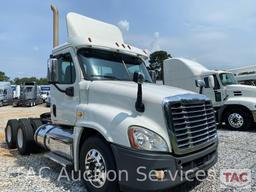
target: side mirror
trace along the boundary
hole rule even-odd
[[[57,83],[58,83],[59,79],[58,66],[58,59],[54,58],[52,58],[48,60],[48,76],[47,74],[48,81],[50,84]]]
[[[208,78],[209,86],[210,88],[214,88],[215,86],[214,78],[213,75],[210,75]]]
[[[137,97],[135,105],[136,110],[139,112],[143,112],[145,111],[145,107],[142,100],[142,85],[144,81],[144,75],[142,73],[138,72],[134,72],[133,79],[133,81],[137,83],[138,84]]]
[[[206,86],[204,81],[202,80],[196,80],[195,83],[196,83],[196,87],[202,88]]]
[[[153,83],[156,83],[156,72],[152,70],[149,70],[149,73],[151,77]]]
[[[134,72],[133,79],[133,81],[137,83],[138,84],[143,84],[144,80],[144,75],[140,72]]]

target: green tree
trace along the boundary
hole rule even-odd
[[[150,63],[148,68],[149,70],[153,70],[155,71],[157,75],[157,79],[160,80],[164,79],[163,78],[163,61],[168,58],[171,58],[172,57],[170,53],[169,55],[166,51],[160,50],[161,51],[156,51],[151,54],[150,55],[149,63]]]
[[[9,77],[5,75],[5,72],[0,71],[0,81],[8,81],[11,79]]]
[[[39,85],[44,85],[48,84],[48,82],[47,78],[41,78],[37,79],[36,77],[25,77],[21,78],[15,78],[14,81],[15,84],[20,85],[23,83],[28,82],[35,82]]]

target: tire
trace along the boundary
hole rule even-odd
[[[35,146],[34,137],[34,131],[30,123],[30,120],[28,119],[20,119],[19,121],[19,125],[17,133],[17,146],[18,150],[21,155],[30,155],[33,150],[34,150],[36,145]]]
[[[17,140],[17,131],[19,124],[18,125],[18,120],[14,119],[12,119],[7,122],[7,125],[5,129],[5,138],[7,145],[9,149],[13,149],[16,148]]]
[[[238,131],[243,130],[247,130],[251,128],[252,122],[252,118],[250,114],[249,113],[242,109],[236,108],[232,109],[230,109],[225,113],[224,118],[225,123],[228,129],[232,130],[236,130]]]
[[[95,163],[95,162],[92,161],[92,157],[98,156],[94,160],[98,161],[104,168],[104,173],[106,173],[111,170],[116,172],[116,170],[115,161],[111,150],[108,144],[104,140],[99,137],[91,137],[86,140],[83,145],[81,150],[80,157],[80,161],[81,175],[83,175],[83,180],[87,190],[90,192],[119,192],[118,180],[113,181],[111,181],[107,179],[106,178],[104,182],[100,183],[94,181],[85,175],[87,175],[85,171],[89,172],[90,171],[90,167],[94,167]],[[86,158],[88,162],[86,169]],[[112,180],[111,173],[109,177]],[[90,162],[88,159],[89,155],[90,157]],[[95,152],[95,155],[93,155],[93,152]]]
[[[4,106],[3,105],[3,102],[1,100],[0,102],[0,107]]]
[[[29,121],[30,119],[30,123],[33,129],[34,132],[34,134],[38,127],[42,126],[40,125],[44,125],[43,124],[40,118],[30,118]]]

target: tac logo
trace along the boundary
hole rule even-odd
[[[234,189],[246,189],[251,188],[251,170],[249,169],[222,169],[220,172],[220,188],[225,188],[225,189],[229,188]]]

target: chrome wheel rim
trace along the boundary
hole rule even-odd
[[[104,159],[102,155],[99,151],[95,149],[91,149],[86,155],[85,160],[85,174],[84,174],[86,181],[87,179],[90,183],[92,185],[96,188],[100,188],[103,187],[106,182],[107,177],[106,164]]]
[[[6,135],[8,144],[9,143],[11,142],[12,134],[11,127],[8,125],[6,129]]]
[[[17,143],[19,148],[22,148],[23,146],[23,133],[21,128],[19,128],[17,134]]]
[[[228,123],[229,121],[230,126],[233,126],[231,127],[238,129],[236,128],[240,128],[242,127],[244,123],[244,119],[243,118],[240,114],[236,113],[231,113],[233,114],[230,114],[228,118]]]

